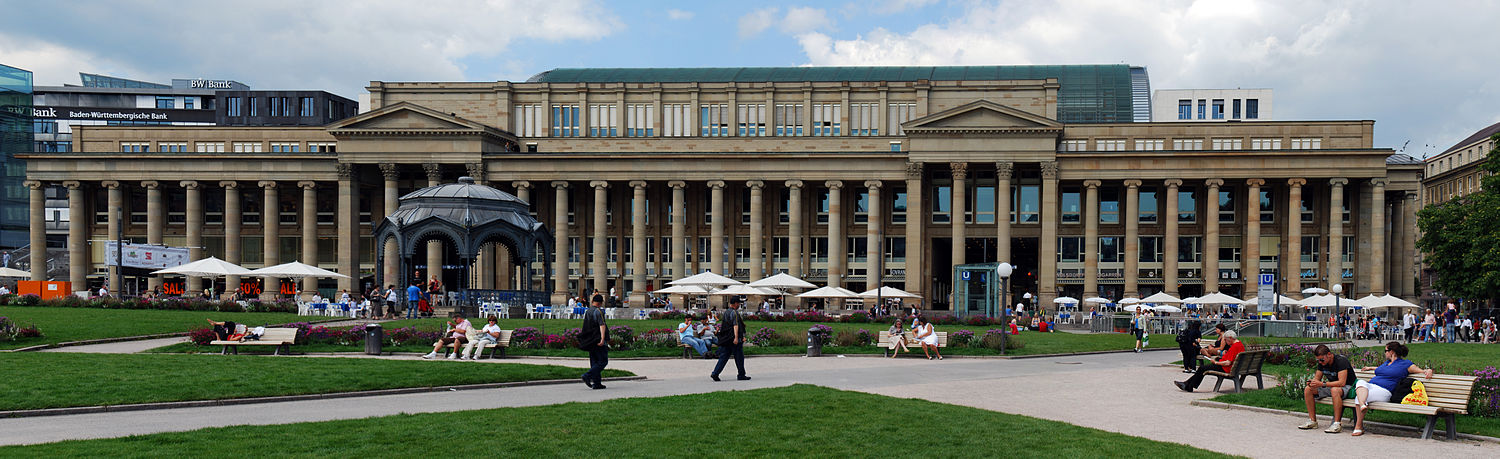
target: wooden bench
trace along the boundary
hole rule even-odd
[[[681,350],[683,359],[693,359],[692,352],[696,350],[691,346],[681,341],[681,337],[679,333],[674,332],[672,335],[674,340],[678,341],[678,346]],[[711,354],[715,346],[712,342],[706,342],[707,349]]]
[[[489,350],[489,354],[487,358],[491,359],[496,358],[494,354],[498,351],[501,357],[505,356],[505,349],[511,346],[512,336],[513,330],[502,330],[501,335],[495,343],[486,342],[480,346],[480,350],[476,353],[476,357],[483,354],[485,350]],[[458,352],[462,352],[462,350],[467,344],[459,346]],[[433,342],[433,346],[437,346],[439,342]],[[477,334],[470,336],[478,336]]]
[[[295,342],[297,332],[297,328],[266,328],[258,340],[233,341],[221,340],[210,341],[209,345],[222,345],[221,354],[227,354],[232,349],[237,356],[238,346],[276,346],[273,355],[279,355],[281,350],[289,350],[289,346]]]
[[[891,351],[890,349],[891,337],[888,330],[879,332],[878,339],[876,345],[883,349],[884,355],[889,356]],[[948,332],[942,331],[934,331],[937,339],[937,347],[942,348],[948,347]],[[906,344],[908,348],[921,348],[921,343],[914,338],[908,337]]]
[[[1456,416],[1462,414],[1467,415],[1473,388],[1477,379],[1476,376],[1436,374],[1430,379],[1416,377],[1425,387],[1429,401],[1427,406],[1402,404],[1397,400],[1390,402],[1371,402],[1368,409],[1417,414],[1427,416],[1427,421],[1421,433],[1421,439],[1431,439],[1437,421],[1440,417],[1445,421],[1447,439],[1452,440],[1456,439]],[[1374,373],[1356,370],[1355,374],[1360,380],[1369,381],[1374,377]],[[1354,399],[1344,399],[1343,408],[1352,410],[1354,406]],[[1322,404],[1332,405],[1332,398],[1322,398],[1317,401]],[[1349,419],[1353,419],[1352,411]]]
[[[1213,391],[1218,392],[1223,382],[1227,379],[1234,382],[1236,393],[1243,392],[1243,385],[1246,379],[1251,376],[1256,377],[1258,389],[1264,389],[1261,368],[1269,353],[1267,350],[1256,350],[1252,351],[1243,351],[1236,355],[1229,372],[1214,370],[1205,372],[1205,376],[1213,376],[1218,378]]]

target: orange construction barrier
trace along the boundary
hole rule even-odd
[[[17,281],[17,293],[21,295],[31,294],[39,296],[42,299],[48,299],[61,298],[71,294],[71,282],[63,281]]]

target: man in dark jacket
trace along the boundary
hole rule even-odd
[[[725,366],[729,358],[733,356],[738,373],[737,380],[748,380],[752,378],[745,374],[743,352],[745,327],[739,311],[743,300],[737,296],[731,298],[728,306],[720,316],[719,331],[717,336],[720,348],[718,361],[710,376],[713,381],[720,381],[719,375]]]
[[[605,389],[601,379],[602,370],[608,365],[608,331],[604,312],[601,306],[605,300],[601,294],[594,294],[591,304],[584,314],[582,327],[578,336],[579,348],[588,352],[590,361],[590,370],[582,375],[583,382],[592,389]]]

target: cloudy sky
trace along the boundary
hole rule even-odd
[[[782,3],[756,2],[535,0],[397,1],[371,0],[355,2],[285,0],[225,2],[0,0],[0,62],[34,71],[37,85],[78,84],[78,71],[153,81],[199,77],[239,80],[259,89],[325,89],[354,99],[368,81],[522,80],[540,71],[561,67],[684,67],[705,66],[1127,64],[1148,67],[1153,88],[1274,88],[1277,119],[1376,119],[1376,146],[1402,149],[1416,156],[1438,153],[1475,131],[1500,120],[1499,1],[1169,1],[1067,0],[990,1],[880,0]]]

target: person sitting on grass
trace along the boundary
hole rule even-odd
[[[1313,352],[1318,364],[1316,370],[1304,389],[1304,400],[1310,420],[1298,427],[1306,431],[1318,427],[1316,404],[1317,398],[1332,397],[1333,411],[1333,422],[1324,432],[1329,433],[1338,433],[1342,431],[1341,417],[1345,398],[1354,398],[1357,380],[1352,366],[1346,357],[1334,354],[1327,346],[1319,344]]]
[[[680,342],[687,345],[692,348],[703,358],[707,358],[708,346],[706,342],[699,337],[700,328],[694,322],[694,318],[690,315],[685,315],[682,323],[679,324],[677,328]]]
[[[444,347],[451,347],[453,351],[448,358],[451,359],[458,359],[460,346],[468,342],[467,335],[473,325],[460,314],[456,314],[448,323],[448,329],[442,339],[434,345],[434,349],[429,353],[422,356],[423,359],[431,359],[437,356],[437,352]]]
[[[934,357],[928,352],[930,347],[932,353],[937,355],[938,361],[943,359],[938,349],[938,345],[937,336],[933,326],[925,317],[918,317],[918,325],[915,330],[914,338],[919,341],[929,361]]]
[[[891,352],[890,358],[895,358],[901,351],[910,352],[906,344],[906,338],[901,319],[896,319],[888,331],[889,339],[887,346]]]
[[[488,344],[494,344],[498,345],[498,341],[502,333],[502,329],[498,326],[497,317],[492,315],[487,318],[487,324],[477,334],[474,339],[470,340],[464,348],[464,353],[460,355],[460,360],[477,360],[477,356],[484,348]]]
[[[1406,358],[1409,349],[1398,341],[1391,341],[1385,345],[1384,357],[1386,361],[1379,366],[1365,367],[1361,370],[1374,372],[1374,376],[1370,381],[1356,380],[1355,413],[1355,420],[1352,436],[1363,436],[1363,421],[1370,402],[1390,402],[1397,385],[1407,376],[1420,374],[1429,379],[1433,377],[1433,369],[1423,369]]]
[[[1222,358],[1214,362],[1214,365],[1201,365],[1188,380],[1173,382],[1179,389],[1186,392],[1193,392],[1201,383],[1208,371],[1221,371],[1228,372],[1238,354],[1244,351],[1244,344],[1236,339],[1236,334],[1232,331],[1223,331],[1220,338],[1228,344]]]

